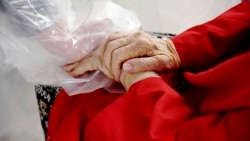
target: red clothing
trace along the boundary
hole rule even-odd
[[[182,86],[182,91],[178,92],[169,85],[169,74],[161,74],[162,78],[150,78],[140,81],[135,84],[124,94],[110,94],[103,90],[98,90],[90,94],[78,95],[70,97],[63,91],[58,95],[50,114],[48,133],[48,140],[55,141],[152,141],[246,141],[250,140],[250,51],[250,2],[244,2],[229,10],[213,20],[203,24],[193,27],[172,39],[180,56],[182,64],[183,75],[182,76],[186,86]]]

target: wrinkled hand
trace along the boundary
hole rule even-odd
[[[127,34],[121,34],[117,33],[110,36],[107,40],[104,46],[100,47],[94,51],[91,55],[85,57],[78,61],[64,66],[64,70],[68,72],[71,76],[76,77],[77,77],[83,74],[88,71],[100,70],[106,75],[110,78],[119,81],[119,78],[116,79],[115,78],[114,75],[115,72],[113,72],[109,65],[104,65],[104,62],[111,64],[107,61],[112,61],[110,57],[111,56],[107,56],[107,51],[109,51],[109,48],[120,47],[121,47],[127,44],[127,42],[122,40],[120,41],[119,39],[123,37],[127,36]]]
[[[174,46],[170,40],[164,41],[166,40],[159,39],[148,34],[143,32],[137,32],[133,34],[127,34],[117,33],[110,36],[104,46],[100,48],[95,51],[89,56],[77,62],[67,65],[63,68],[72,76],[76,77],[83,74],[88,71],[91,71],[99,69],[106,75],[112,79],[123,83],[124,87],[128,88],[134,83],[145,78],[154,76],[157,77],[158,75],[151,71],[155,71],[170,70],[175,69],[179,67],[180,61],[179,57],[174,47]]]
[[[112,79],[114,79],[114,75],[111,71],[110,68],[107,68],[103,67],[100,54],[98,50],[91,55],[77,62],[70,64],[64,66],[65,71],[67,71],[71,76],[76,77],[83,74],[88,71],[100,70],[107,76]],[[133,74],[123,71],[122,70],[121,75],[118,81],[121,82],[125,89],[127,90],[135,83],[141,80],[151,77],[159,77],[158,74],[152,71],[141,72],[135,73],[131,73]]]
[[[102,58],[104,62],[103,64],[106,68],[110,68],[114,75],[115,80],[119,80],[121,70],[131,73],[141,72],[148,71],[155,71],[172,70],[178,68],[180,64],[180,60],[177,52],[171,40],[163,40],[150,35],[144,32],[137,32],[132,34],[124,34],[120,33],[110,36],[105,49],[103,56],[105,58]]]
[[[76,62],[69,64],[68,64],[64,66],[64,70],[70,74],[71,76],[76,77],[80,76],[89,71],[101,70],[106,76],[112,79],[114,79],[114,78],[109,69],[103,67],[102,62],[102,57],[101,48],[95,51],[90,55]]]

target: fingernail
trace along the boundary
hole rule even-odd
[[[123,70],[127,71],[128,72],[134,71],[133,70],[133,66],[129,63],[124,63],[123,66]]]

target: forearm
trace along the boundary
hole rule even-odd
[[[160,78],[150,78],[138,82],[133,85],[129,90],[127,94],[127,100],[129,105],[133,105],[134,109],[125,114],[133,116],[133,119],[137,119],[136,123],[140,121],[149,121],[143,124],[147,124],[149,128],[144,136],[148,135],[152,138],[160,140],[179,141],[185,141],[190,140],[194,141],[207,140],[212,140],[216,141],[225,140],[248,140],[249,138],[247,132],[249,128],[249,108],[244,108],[221,113],[219,112],[211,114],[207,114],[199,117],[195,116],[194,111],[185,103],[185,99],[174,90]]]
[[[240,4],[233,8],[227,11],[213,20],[208,22],[201,25],[196,26],[178,35],[172,39],[173,42],[180,57],[181,61],[181,67],[187,70],[196,71],[204,70],[221,61],[228,57],[238,53],[244,50],[245,45],[247,41],[246,37],[250,37],[250,2],[246,2]]]
[[[159,140],[170,140],[175,138],[178,134],[177,130],[186,123],[191,118],[193,114],[193,110],[186,104],[182,96],[179,94],[172,88],[161,78],[148,78],[138,82],[131,86],[129,90],[126,95],[130,98],[126,99],[130,105],[134,105],[134,108],[129,115],[133,115],[133,119],[139,120],[135,123],[142,121],[148,121],[142,124],[146,127],[146,132],[144,132],[144,136],[152,139]],[[138,126],[136,124],[132,126]],[[140,134],[140,131],[137,133]]]

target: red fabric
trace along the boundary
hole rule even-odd
[[[249,44],[250,30],[250,13],[249,2],[244,2],[233,8],[214,19],[204,24],[196,26],[190,29],[175,37],[173,41],[181,58],[182,66],[185,70],[200,71],[208,69],[221,62],[228,58],[232,57],[232,55],[236,55],[246,50]]]
[[[250,74],[250,3],[246,2],[238,5],[211,21],[201,25],[192,28],[175,37],[173,40],[181,59],[183,72],[182,77],[186,84],[180,92],[175,91],[167,82],[171,81],[168,74],[161,74],[162,78],[149,78],[138,82],[131,87],[128,92],[122,95],[108,93],[103,90],[99,90],[92,93],[69,97],[63,90],[58,96],[51,110],[48,131],[48,140],[53,141],[226,141],[246,141],[250,140]]]

